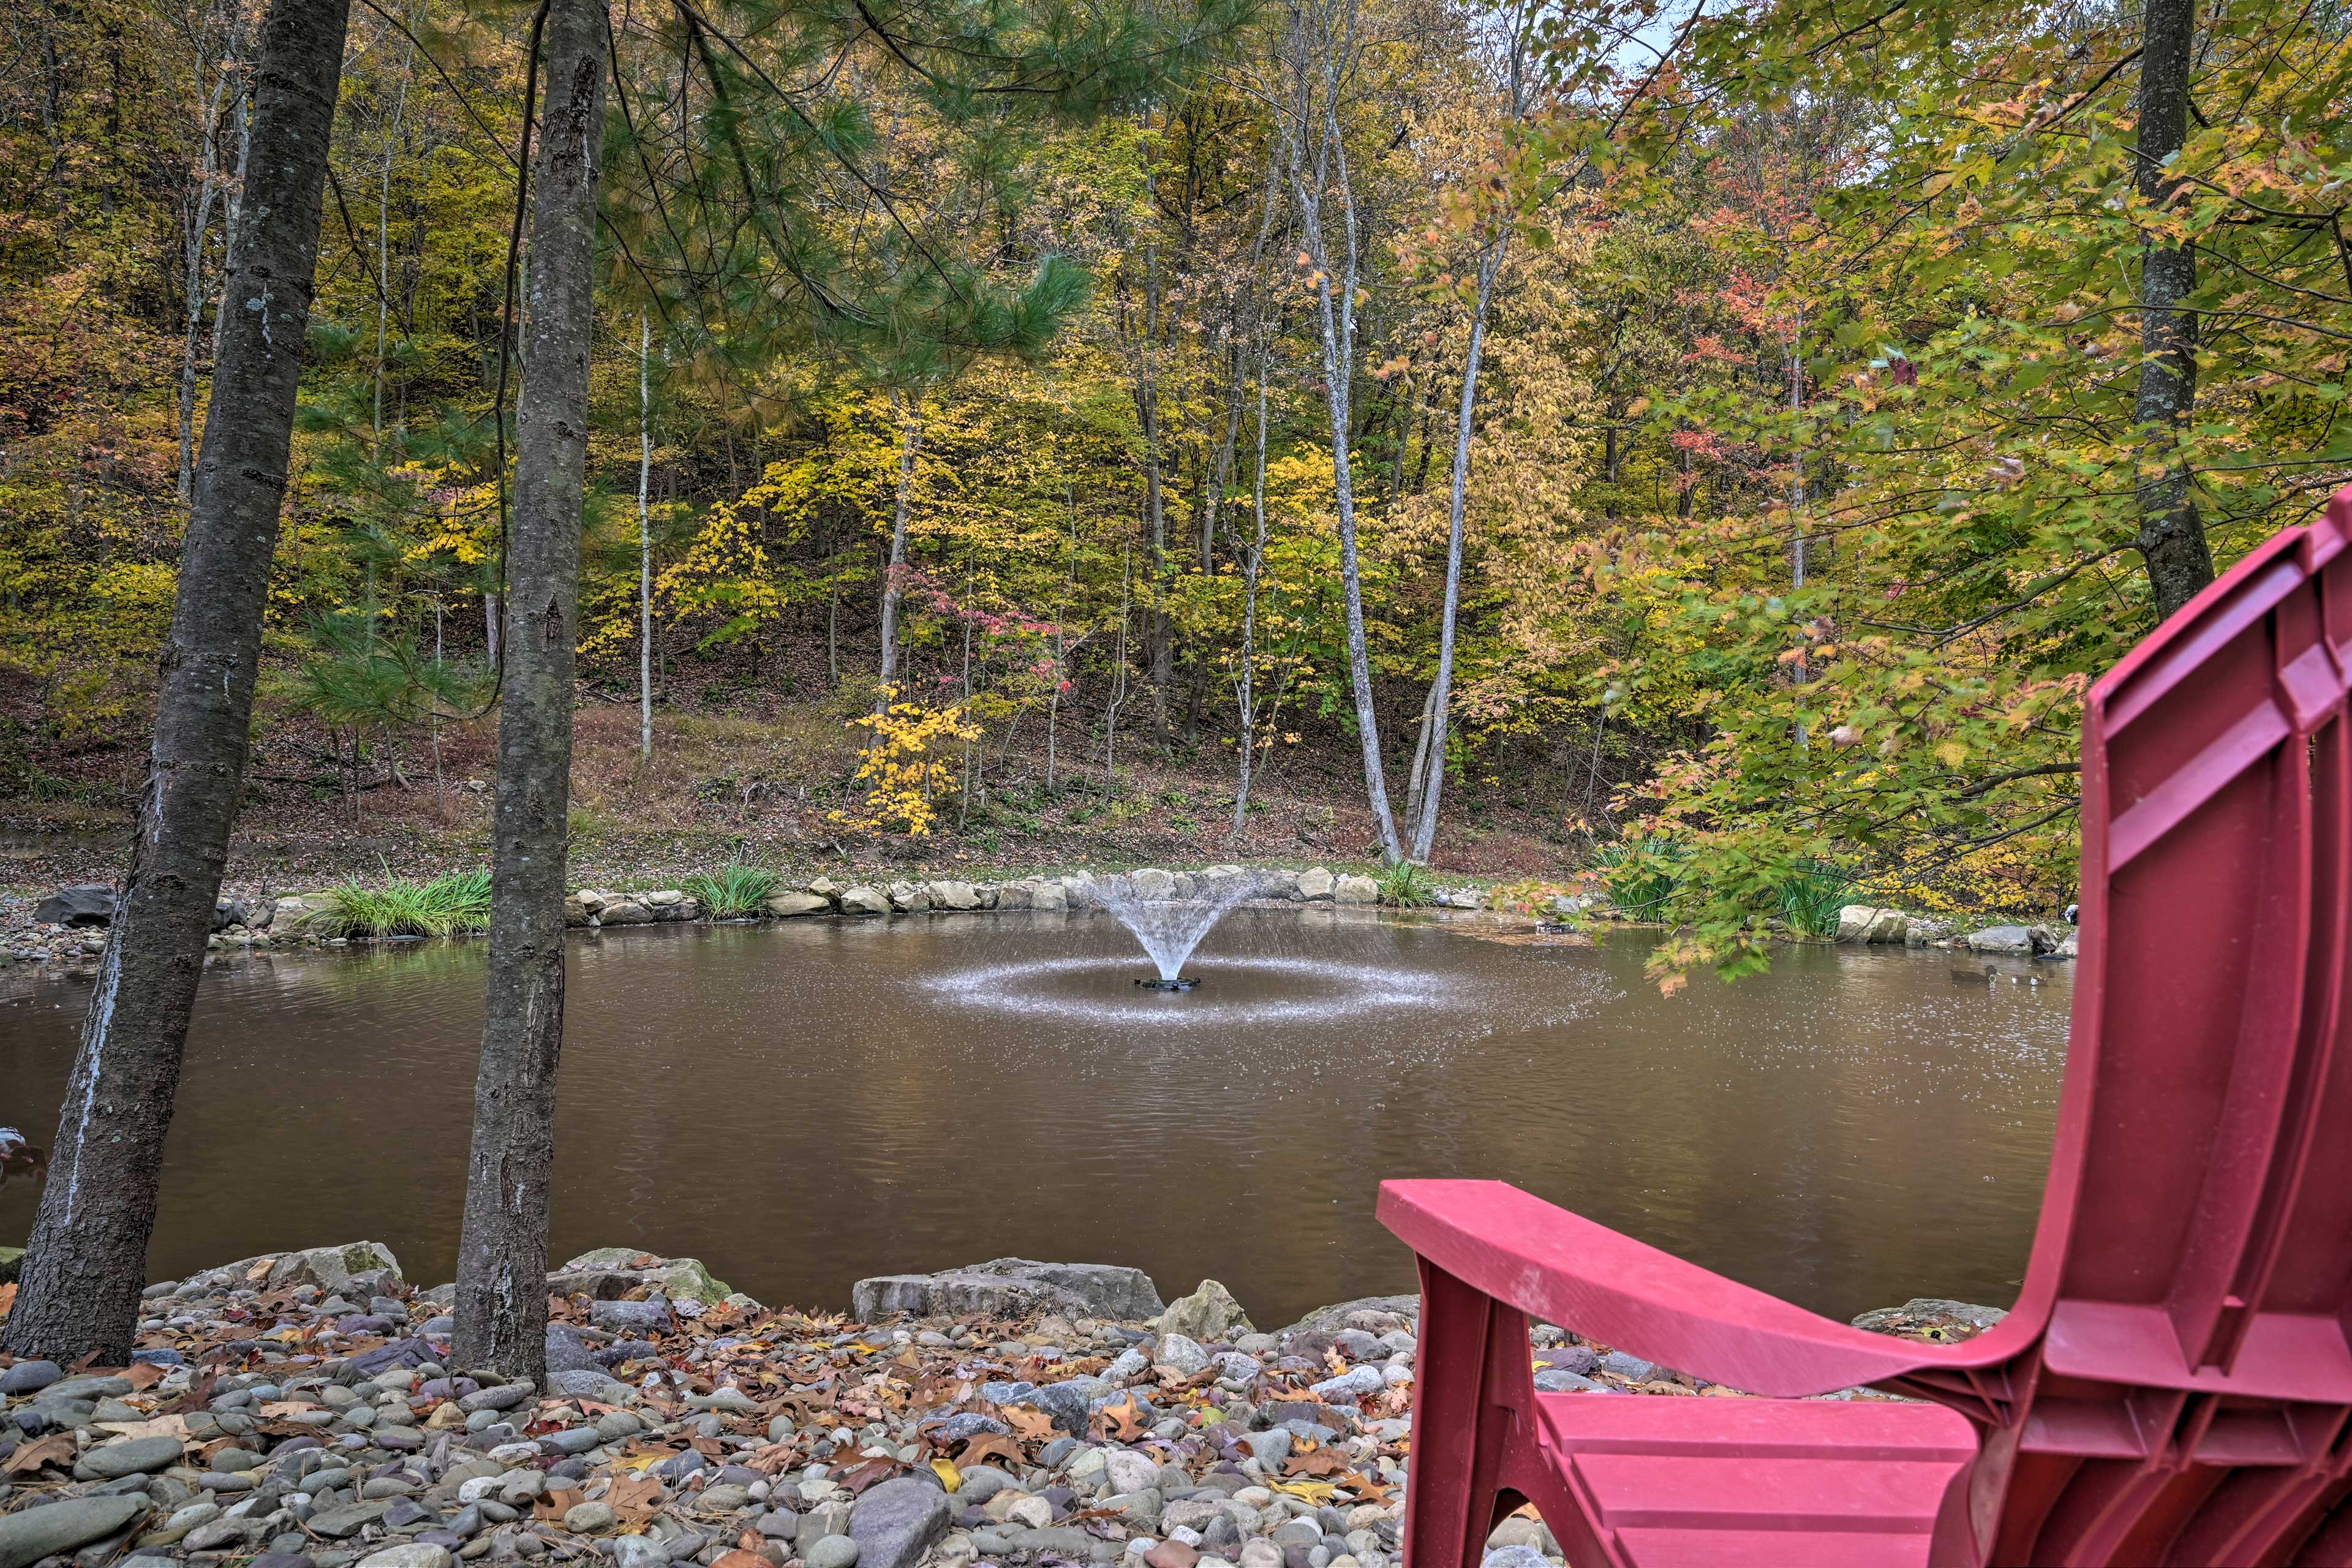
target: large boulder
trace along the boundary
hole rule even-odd
[[[1333,900],[1336,879],[1328,869],[1318,867],[1299,873],[1297,879],[1299,896],[1307,902],[1328,902]]]
[[[1153,1282],[1139,1270],[1118,1266],[1054,1263],[1008,1258],[937,1273],[877,1277],[856,1281],[853,1288],[853,1317],[867,1323],[899,1311],[918,1317],[1023,1316],[1051,1310],[1073,1316],[1136,1322],[1160,1315],[1164,1308]]]
[[[261,1255],[226,1265],[225,1269],[239,1280],[251,1280],[268,1291],[308,1285],[362,1302],[384,1291],[384,1286],[403,1284],[399,1263],[391,1249],[380,1243],[362,1241],[274,1255]]]
[[[992,896],[992,907],[1002,910],[1027,910],[1033,907],[1033,885],[1025,880],[995,885],[984,890]]]
[[[1169,1305],[1160,1317],[1159,1326],[1162,1333],[1179,1335],[1207,1344],[1229,1340],[1234,1333],[1255,1331],[1243,1306],[1219,1280],[1204,1279],[1195,1291]]]
[[[1072,907],[1065,883],[1057,880],[1041,879],[1029,886],[1028,908],[1040,910],[1065,910]]]
[[[1180,896],[1175,877],[1163,868],[1145,868],[1132,872],[1127,879],[1134,897],[1144,901],[1169,901]]]
[[[887,890],[887,897],[891,908],[900,912],[927,912],[931,906],[929,892],[926,884],[901,880],[891,883]]]
[[[1335,1332],[1346,1327],[1350,1315],[1359,1312],[1386,1313],[1402,1320],[1409,1326],[1416,1322],[1421,1310],[1418,1293],[1360,1298],[1328,1305],[1312,1310],[1297,1322],[1280,1331],[1285,1335],[1305,1332]]]
[[[980,910],[983,906],[979,889],[970,882],[951,880],[929,881],[925,887],[930,909],[940,910],[969,911]]]
[[[699,1259],[662,1258],[633,1247],[605,1247],[581,1254],[547,1276],[547,1290],[559,1296],[583,1294],[595,1300],[618,1300],[641,1287],[675,1301],[689,1300],[714,1306],[731,1294],[731,1287],[715,1278]]]
[[[1838,942],[1859,943],[1900,943],[1906,941],[1912,921],[1903,911],[1890,908],[1855,904],[1844,906],[1839,910]]]
[[[1081,910],[1095,907],[1098,902],[1094,879],[1090,875],[1083,874],[1059,879],[1059,884],[1064,896],[1065,907],[1071,910]]]
[[[2008,1313],[2002,1309],[1944,1299],[1915,1298],[1899,1307],[1875,1310],[1859,1314],[1850,1321],[1853,1327],[1869,1331],[1936,1342],[1965,1341],[1999,1324]]]
[[[1339,877],[1335,881],[1333,894],[1335,902],[1341,904],[1360,905],[1375,905],[1379,900],[1379,886],[1371,878],[1349,875]]]
[[[861,1493],[852,1508],[848,1533],[858,1544],[857,1568],[914,1568],[928,1548],[948,1531],[952,1507],[947,1495],[931,1475],[920,1474],[885,1480]]]
[[[67,1499],[38,1507],[25,1508],[0,1518],[0,1568],[21,1568],[114,1534],[147,1512],[151,1503],[143,1493],[115,1494]]]
[[[2021,956],[2030,956],[2035,949],[2030,929],[2021,925],[2002,925],[1985,929],[1970,934],[1964,940],[1969,950],[1976,952]]]
[[[109,926],[114,911],[116,896],[112,885],[100,883],[71,886],[60,889],[37,904],[33,916],[37,921],[77,927]]]
[[[651,908],[632,899],[624,899],[604,904],[596,912],[600,924],[606,926],[653,922],[657,917]]]
[[[764,900],[763,909],[768,915],[779,918],[793,918],[829,913],[833,906],[828,899],[813,891],[781,891]]]
[[[839,907],[842,913],[848,916],[862,917],[887,915],[891,910],[891,900],[886,892],[875,887],[860,885],[847,888],[840,895]]]

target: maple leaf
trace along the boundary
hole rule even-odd
[[[1127,1442],[1148,1436],[1151,1427],[1146,1414],[1139,1406],[1132,1391],[1123,1393],[1118,1400],[1105,1405],[1094,1414],[1089,1424],[1092,1434],[1098,1438]]]
[[[1003,1409],[1003,1417],[1015,1435],[1024,1439],[1050,1439],[1054,1432],[1053,1418],[1044,1411],[1025,1406],[1010,1406]]]
[[[603,1500],[613,1508],[620,1523],[633,1531],[647,1523],[668,1497],[665,1489],[658,1481],[641,1475],[615,1478]]]
[[[1012,1438],[1003,1435],[984,1433],[969,1439],[955,1461],[961,1468],[997,1461],[1018,1468],[1027,1463],[1024,1452]]]

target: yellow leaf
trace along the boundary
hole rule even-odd
[[[944,1456],[933,1458],[929,1467],[940,1478],[946,1490],[952,1494],[960,1489],[961,1481],[961,1471],[954,1463]]]
[[[1271,1489],[1297,1497],[1319,1507],[1328,1503],[1337,1489],[1337,1484],[1329,1481],[1266,1479],[1261,1482]]]

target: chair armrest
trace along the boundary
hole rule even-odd
[[[1380,1221],[1425,1260],[1488,1296],[1613,1347],[1745,1392],[1779,1396],[1815,1395],[1959,1360],[1917,1343],[1855,1330],[1722,1277],[1496,1181],[1414,1180],[1383,1182],[1377,1212]]]

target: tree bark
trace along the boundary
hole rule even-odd
[[[509,574],[493,853],[493,907],[484,1026],[457,1284],[454,1363],[537,1382],[545,1376],[546,1248],[556,1086],[564,1005],[564,901],[579,566],[593,319],[593,247],[604,103],[605,19],[597,0],[550,0],[544,29],[545,110],[536,166],[522,354],[526,375],[517,415],[520,437]]]
[[[901,425],[901,443],[892,533],[881,605],[879,678],[882,689],[877,695],[876,712],[881,713],[891,702],[889,688],[897,679],[898,619],[902,602],[907,531],[912,489],[922,435],[920,402],[893,391],[890,401]]]
[[[249,188],[231,228],[215,388],[195,471],[172,629],[164,648],[154,736],[114,923],[82,1035],[5,1342],[16,1355],[121,1365],[130,1352],[154,1215],[161,1160],[248,752],[251,707],[269,574],[278,539],[298,379],[314,280],[328,148],[337,98],[349,0],[276,0],[264,22],[254,99]]]
[[[2194,248],[2168,244],[2151,236],[2143,247],[2141,290],[2143,361],[2136,398],[2136,420],[2152,433],[2141,457],[2142,468],[2158,470],[2137,487],[2141,525],[2137,538],[2160,618],[2169,618],[2214,578],[2213,563],[2198,508],[2189,492],[2189,468],[2173,455],[2196,405],[2198,318],[2181,303],[2197,287]],[[2167,165],[2185,143],[2195,22],[2195,0],[2146,0],[2138,110],[2136,180],[2142,198],[2161,208],[2172,201],[2180,184]]]
[[[1507,253],[1508,229],[1496,236],[1488,254],[1481,258],[1476,298],[1459,406],[1450,497],[1449,544],[1441,629],[1439,662],[1432,693],[1430,719],[1425,733],[1428,749],[1425,782],[1419,782],[1420,809],[1412,847],[1412,859],[1426,864],[1432,852],[1440,813],[1463,558],[1466,496],[1478,382],[1492,296]]]
[[[649,487],[653,446],[650,437],[649,368],[650,351],[649,321],[641,314],[640,388],[640,467],[638,494],[640,537],[640,755],[649,762],[653,753],[653,727],[651,687],[653,624]]]

